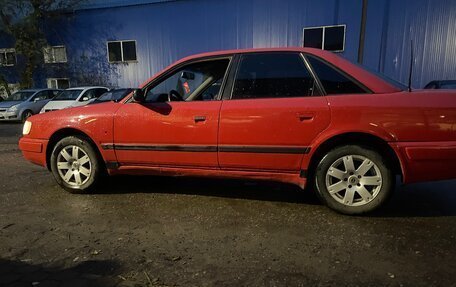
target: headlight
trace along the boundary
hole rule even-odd
[[[15,105],[7,109],[7,112],[14,112],[18,110],[18,106],[20,105]]]
[[[30,132],[32,127],[32,123],[30,121],[26,121],[24,124],[23,129],[23,135],[28,135]]]

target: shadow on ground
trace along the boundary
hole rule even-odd
[[[73,267],[67,268],[49,267],[45,267],[41,265],[35,265],[28,262],[12,261],[4,259],[0,259],[0,286],[91,286],[95,287],[110,286],[116,285],[121,279],[117,277],[116,272],[120,265],[113,261],[85,261]]]
[[[450,181],[431,182],[398,186],[392,198],[385,207],[370,215],[374,217],[429,217],[452,216],[456,216],[456,180],[448,180]]]
[[[209,178],[150,176],[114,176],[107,179],[104,185],[97,189],[97,193],[102,194],[144,193],[173,194],[195,195],[206,196],[252,200],[281,202],[292,203],[301,203],[315,205],[321,205],[316,195],[312,192],[304,192],[299,188],[291,185],[272,182],[236,180],[232,179],[215,179]]]
[[[292,185],[270,182],[256,182],[240,180],[189,178],[179,177],[133,176],[117,176],[109,178],[104,186],[96,192],[100,194],[145,193],[176,194],[206,196],[252,200],[303,204],[310,205],[322,205],[313,189],[304,191]],[[456,216],[456,181],[444,181],[442,182],[417,184],[409,185],[397,185],[394,194],[387,204],[379,210],[367,215],[373,217],[425,217]]]

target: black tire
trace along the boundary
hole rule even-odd
[[[26,120],[33,115],[32,111],[28,110],[25,110],[22,114],[22,115],[21,119],[24,124]]]
[[[82,137],[72,136],[64,138],[57,143],[54,148],[50,158],[51,164],[51,170],[55,179],[60,186],[70,193],[89,193],[93,191],[104,175],[102,161],[93,147],[88,140]],[[60,173],[57,166],[58,162],[65,165],[67,161],[61,153],[63,149],[68,150],[74,147],[79,148],[78,153],[81,157],[87,155],[89,159],[89,162],[82,164],[77,163],[77,166],[75,171],[79,173],[79,169],[81,169],[79,176],[80,185],[77,183],[76,176],[73,174],[70,178],[69,182],[65,181],[63,173],[67,173],[71,169],[61,169]],[[89,176],[85,176],[82,171],[82,168],[90,169]],[[72,166],[70,163],[68,167]]]
[[[321,200],[329,207],[337,212],[350,215],[361,214],[373,211],[383,205],[389,199],[393,192],[395,185],[395,175],[387,159],[376,151],[366,147],[354,145],[348,145],[335,148],[327,153],[320,161],[315,171],[314,186]],[[344,168],[338,168],[337,163],[346,167],[345,159],[348,162],[354,162],[354,172],[348,171],[350,169]],[[372,167],[362,176],[363,171],[359,168],[364,160],[368,160],[366,168],[372,163]],[[366,184],[368,179],[376,179],[380,176],[380,180],[373,186]],[[333,196],[328,189],[328,185],[333,187]],[[340,192],[334,192],[341,188]],[[366,189],[370,195],[365,193]],[[339,173],[338,169],[344,172]],[[332,176],[336,173],[337,177]],[[340,184],[336,188],[336,184]]]

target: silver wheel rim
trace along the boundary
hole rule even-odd
[[[361,206],[370,202],[379,195],[382,185],[382,175],[377,165],[369,159],[360,155],[347,155],[336,160],[329,168],[326,174],[326,187],[330,195],[337,201],[342,204],[349,206]]]
[[[57,160],[57,169],[62,180],[68,184],[75,187],[80,186],[84,184],[89,180],[92,173],[92,166],[91,161],[87,153],[81,148],[74,145],[70,145],[63,148],[58,155]]]

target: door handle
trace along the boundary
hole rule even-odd
[[[306,121],[312,121],[314,118],[314,114],[297,114],[297,117],[301,122]]]
[[[206,117],[204,116],[196,116],[195,115],[194,120],[197,124],[197,122],[202,122],[206,121]]]

